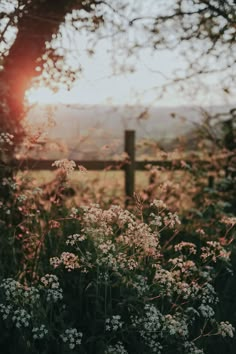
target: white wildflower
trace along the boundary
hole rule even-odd
[[[124,345],[120,342],[118,342],[118,343],[114,345],[110,345],[106,348],[105,353],[106,354],[128,354],[128,353],[124,347]]]
[[[234,337],[234,333],[235,329],[228,321],[224,322],[220,322],[218,327],[218,331],[221,336],[223,337],[227,337],[227,336],[232,338]]]
[[[81,345],[82,337],[84,335],[75,328],[68,328],[70,329],[66,329],[64,333],[60,335],[62,341],[68,345],[69,349],[73,350],[76,346]]]

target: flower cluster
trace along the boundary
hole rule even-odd
[[[64,333],[60,335],[62,341],[68,345],[69,349],[73,350],[76,346],[81,345],[82,336],[83,336],[81,332],[78,332],[76,328],[68,328],[70,329],[66,329]]]
[[[178,314],[174,315],[168,314],[164,316],[163,327],[163,329],[162,329],[165,334],[165,331],[167,335],[173,336],[177,336],[185,338],[189,335],[188,325],[186,319],[183,315],[176,313]]]
[[[17,190],[17,186],[18,186],[15,180],[16,179],[10,178],[3,178],[1,182],[3,186],[8,186],[10,187],[12,191],[16,191]]]
[[[171,338],[172,342],[178,344],[183,353],[202,353],[202,350],[197,348],[192,338],[190,329],[194,322],[199,323],[210,320],[212,328],[211,334],[218,335],[226,333],[226,327],[230,333],[230,326],[219,327],[215,317],[215,307],[218,301],[217,295],[213,285],[215,274],[214,268],[206,264],[208,257],[215,259],[221,258],[227,259],[229,253],[217,242],[209,241],[201,249],[191,242],[183,241],[172,246],[172,256],[164,260],[160,244],[161,231],[165,228],[174,229],[180,222],[178,216],[174,213],[169,212],[166,205],[161,200],[153,200],[151,214],[147,223],[130,212],[117,206],[112,206],[106,210],[95,204],[83,207],[80,214],[81,228],[81,234],[74,233],[67,238],[66,245],[72,248],[72,252],[64,252],[58,257],[51,258],[51,264],[56,268],[62,265],[69,270],[78,269],[82,271],[92,272],[97,268],[97,275],[96,282],[107,287],[112,286],[111,281],[115,273],[118,277],[120,286],[126,286],[137,299],[148,301],[138,315],[131,312],[127,314],[130,320],[129,325],[122,321],[119,312],[113,315],[105,320],[105,330],[115,336],[120,332],[131,326],[133,331],[139,334],[149,353],[162,353],[164,347],[169,345],[166,338]],[[125,348],[108,345],[107,353],[122,352]],[[200,337],[205,335],[204,330],[199,328]],[[200,257],[196,260],[198,253]]]
[[[146,304],[144,307],[144,315],[142,316],[136,316],[132,317],[132,324],[134,328],[138,331],[148,347],[154,352],[152,353],[161,353],[162,347],[160,343],[160,333],[162,325],[163,320],[163,316],[159,310],[154,305],[150,304]]]
[[[44,287],[46,290],[46,300],[49,302],[53,301],[51,302],[55,303],[63,298],[62,292],[57,276],[56,276],[52,274],[46,274],[45,276],[41,278],[41,281],[44,286]]]
[[[169,211],[167,205],[161,200],[153,200],[153,201],[150,205],[151,209],[155,211],[156,212],[151,212],[150,217],[151,219],[150,224],[159,228],[165,228],[167,227],[173,230],[176,226],[181,224],[179,217],[176,213],[171,213],[173,212]]]
[[[106,348],[105,353],[106,354],[128,354],[128,353],[125,348],[123,344],[120,341],[118,342],[114,345],[110,345]]]
[[[13,306],[11,305],[6,305],[0,304],[0,313],[2,316],[3,320],[6,320],[12,312],[13,308]]]
[[[56,160],[52,165],[52,166],[57,168],[68,177],[71,173],[73,173],[76,166],[75,162],[67,159],[62,159],[60,160]]]
[[[2,290],[4,294],[5,300],[7,302],[11,305],[28,305],[32,307],[37,303],[40,297],[39,290],[35,287],[26,287],[21,284],[17,281],[11,278],[6,278],[8,279],[4,279],[0,285],[0,289]]]
[[[73,214],[77,219],[75,225],[79,225],[78,229],[73,229],[65,241],[63,251],[50,259],[51,273],[34,279],[34,286],[25,286],[11,278],[0,281],[0,320],[11,326],[17,332],[31,337],[32,347],[48,345],[59,340],[66,352],[70,350],[87,352],[88,347],[97,352],[103,350],[105,354],[128,354],[128,350],[152,354],[162,354],[166,352],[176,352],[186,354],[203,354],[203,350],[197,346],[204,344],[203,338],[212,336],[233,337],[235,328],[228,322],[219,322],[216,316],[218,299],[214,286],[217,274],[216,265],[211,263],[223,259],[228,261],[229,254],[219,242],[203,240],[204,244],[182,241],[176,244],[174,228],[180,223],[176,213],[170,213],[165,204],[158,200],[154,200],[149,215],[140,216],[118,206],[112,206],[105,210],[96,204],[74,210]],[[162,244],[162,229],[169,229],[167,235],[173,242]],[[91,321],[96,321],[96,336],[91,337]],[[75,328],[81,318],[82,333]]]
[[[27,200],[27,196],[23,194],[21,196],[20,194],[17,198],[18,202],[22,203],[26,201]]]
[[[188,242],[185,242],[183,241],[174,246],[175,251],[178,252],[188,252],[190,254],[196,254],[197,250],[196,245],[192,243]]]
[[[228,217],[224,216],[221,221],[223,223],[227,225],[233,226],[236,225],[236,217]]]
[[[209,319],[213,317],[214,317],[215,313],[215,312],[212,307],[203,303],[199,306],[199,308],[198,309],[203,317],[207,319]]]
[[[6,132],[5,133],[3,132],[1,133],[0,134],[0,145],[8,145],[12,146],[13,144],[13,140],[14,136],[13,135]]]
[[[79,268],[80,268],[79,260],[78,256],[73,253],[69,252],[63,252],[59,258],[57,257],[52,257],[50,260],[50,264],[55,268],[60,267],[58,266],[62,265],[69,271]]]
[[[147,277],[140,275],[136,275],[133,280],[132,283],[132,285],[137,292],[138,295],[142,297],[143,297],[144,294],[148,294],[149,288],[148,280]]]
[[[234,336],[235,328],[227,321],[225,322],[220,322],[218,328],[219,334],[223,337],[228,337],[226,336],[233,338]]]
[[[164,222],[165,226],[167,226],[172,229],[174,229],[176,225],[180,225],[181,223],[179,218],[177,214],[175,213],[168,212],[166,216],[164,218]]]
[[[76,218],[78,214],[79,210],[77,208],[73,207],[72,207],[69,214],[69,217],[74,218]]]
[[[145,223],[137,219],[132,213],[117,206],[112,206],[105,211],[96,204],[82,208],[83,213],[81,221],[83,227],[82,234],[75,234],[68,237],[66,244],[72,248],[74,252],[63,252],[60,257],[53,257],[50,261],[54,268],[64,265],[69,270],[79,268],[84,271],[91,267],[91,262],[90,255],[81,243],[83,240],[92,241],[96,249],[96,257],[92,263],[101,267],[107,267],[111,270],[125,272],[129,270],[133,270],[137,268],[147,256],[159,258],[159,239],[156,231],[152,231],[150,227]]]
[[[123,324],[123,322],[121,320],[121,316],[119,315],[114,315],[110,318],[106,319],[105,323],[106,325],[106,331],[116,331],[122,328]]]
[[[167,205],[161,200],[159,200],[155,199],[150,205],[152,207],[154,207],[160,210],[162,210],[167,209]]]
[[[31,315],[24,309],[18,309],[13,312],[12,320],[16,327],[18,328],[25,327],[29,327],[30,323]]]
[[[75,246],[79,243],[85,240],[86,238],[86,236],[78,234],[75,234],[68,236],[66,243],[68,245]]]
[[[204,351],[201,349],[197,348],[195,344],[192,342],[185,341],[183,345],[183,354],[204,354]]]
[[[41,324],[43,325],[40,325],[40,327],[33,327],[32,331],[33,337],[33,339],[42,339],[48,334],[48,330],[45,325]]]
[[[226,262],[229,261],[230,256],[230,252],[228,252],[223,248],[219,242],[215,241],[207,241],[206,244],[206,246],[202,247],[202,251],[201,258],[205,261],[213,261],[214,263],[219,259],[226,261]]]

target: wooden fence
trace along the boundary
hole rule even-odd
[[[143,171],[148,170],[147,166],[156,166],[165,168],[167,170],[184,170],[186,167],[191,168],[194,163],[194,168],[198,167],[205,170],[205,171],[214,170],[214,166],[211,165],[209,161],[197,160],[192,161],[184,160],[177,160],[141,161],[135,161],[135,131],[126,129],[124,137],[124,144],[125,152],[128,157],[127,161],[101,160],[85,160],[75,161],[76,166],[81,165],[87,169],[96,171],[103,170],[123,170],[125,175],[125,193],[127,202],[133,197],[135,189],[135,171],[139,170]],[[17,168],[22,170],[26,169],[35,170],[53,170],[56,168],[52,166],[54,160],[42,160],[29,159],[25,160],[17,160],[16,162]],[[212,176],[208,176],[208,182],[209,188],[213,186],[214,181]]]

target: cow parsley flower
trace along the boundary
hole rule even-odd
[[[128,354],[127,350],[125,349],[123,344],[120,341],[118,342],[114,345],[110,345],[106,348],[105,353],[106,354]]]
[[[81,345],[82,337],[84,335],[75,328],[68,328],[70,329],[66,329],[64,333],[60,335],[61,338],[64,343],[68,345],[69,349],[73,350],[76,346]]]
[[[30,323],[31,316],[30,315],[25,309],[18,309],[13,312],[12,320],[16,327],[18,328],[25,327],[29,327]]]
[[[43,339],[48,333],[48,329],[46,329],[46,326],[42,324],[40,327],[33,327],[32,331],[33,337],[33,339]]]
[[[223,337],[228,337],[226,336],[233,338],[235,329],[228,321],[224,321],[226,322],[220,322],[218,328],[218,333]]]
[[[110,319],[106,319],[105,323],[106,325],[106,331],[116,331],[122,328],[122,327],[124,323],[124,322],[121,321],[121,316],[119,315],[113,315]]]

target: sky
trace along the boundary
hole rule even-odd
[[[112,64],[110,55],[107,51],[107,44],[104,42],[97,46],[96,52],[91,58],[82,47],[79,53],[79,62],[83,69],[79,79],[74,84],[70,91],[61,88],[58,93],[54,93],[43,86],[41,88],[32,90],[27,93],[30,103],[54,103],[83,104],[99,104],[132,105],[141,104],[145,105],[172,106],[187,105],[191,104],[196,105],[203,105],[230,104],[234,103],[235,93],[230,94],[223,94],[220,84],[220,78],[219,74],[212,75],[204,78],[197,90],[194,90],[188,82],[184,83],[185,89],[183,93],[175,87],[169,87],[166,93],[161,94],[163,85],[167,84],[174,76],[175,71],[183,68],[185,64],[183,59],[177,51],[156,51],[154,54],[147,50],[143,50],[142,56],[135,61],[135,71],[131,73],[127,72],[113,75],[112,70]],[[77,38],[79,44],[87,38]]]
[[[38,102],[45,103],[51,103],[92,104],[134,105],[136,104],[168,106],[189,105],[190,103],[196,105],[229,104],[234,102],[234,95],[223,95],[219,85],[220,79],[219,75],[213,75],[204,79],[208,88],[203,86],[196,91],[191,92],[191,87],[189,86],[188,93],[179,91],[176,87],[170,87],[167,92],[160,97],[161,88],[174,77],[174,71],[184,66],[183,60],[177,53],[166,51],[152,55],[148,52],[143,54],[141,59],[137,59],[135,72],[113,75],[109,55],[101,45],[96,54],[92,57],[84,55],[80,57],[80,62],[83,69],[81,76],[74,84],[70,92],[62,88],[57,94],[42,86],[41,88],[31,90],[28,94],[29,102],[34,103]],[[188,82],[184,85],[188,90]]]
[[[30,99],[35,101],[40,99],[45,102],[49,102],[53,100],[63,101],[67,103],[98,104],[131,104],[129,105],[141,103],[146,104],[150,103],[157,104],[161,102],[164,106],[170,104],[175,105],[179,103],[181,99],[181,95],[172,90],[159,101],[157,91],[167,80],[165,76],[171,77],[171,70],[176,69],[176,58],[171,54],[167,52],[162,52],[161,54],[152,56],[150,53],[143,53],[142,58],[138,59],[135,64],[136,68],[135,72],[131,73],[116,74],[112,74],[112,66],[109,55],[106,51],[106,45],[102,44],[97,50],[93,57],[86,56],[85,52],[81,57],[80,61],[83,68],[81,78],[76,81],[71,91],[61,90],[55,95],[48,89],[43,88],[32,92]],[[178,64],[181,66],[181,62]]]
[[[91,56],[87,53],[88,46],[92,47],[94,39],[84,31],[71,31],[65,27],[61,29],[62,37],[62,44],[67,49],[69,61],[82,70],[70,91],[68,91],[62,88],[55,94],[43,85],[37,89],[32,89],[27,92],[26,96],[30,103],[55,103],[82,104],[135,105],[139,104],[152,106],[211,105],[234,104],[235,92],[228,94],[222,94],[220,74],[203,77],[201,82],[197,85],[187,82],[183,84],[185,91],[181,91],[173,86],[169,86],[165,93],[162,86],[168,84],[174,78],[176,70],[183,70],[186,66],[186,62],[180,54],[181,47],[174,50],[155,50],[155,53],[149,49],[142,49],[139,54],[138,58],[130,57],[126,54],[120,54],[119,47],[119,39],[117,42],[117,48],[112,36],[98,41],[95,48],[95,54]],[[131,72],[124,70],[121,72],[115,68],[118,62],[125,66],[133,65],[135,69]],[[153,4],[152,0],[147,0],[146,5],[140,10],[149,14],[150,10],[147,5]],[[136,1],[130,0],[131,4]],[[142,6],[143,2],[139,1]],[[171,0],[166,0],[166,3]]]

